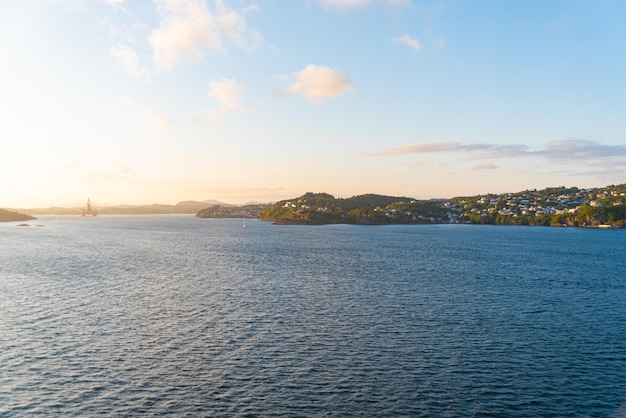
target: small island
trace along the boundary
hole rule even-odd
[[[17,212],[4,209],[0,209],[0,222],[20,222],[32,220],[36,219],[35,217],[25,214]]]

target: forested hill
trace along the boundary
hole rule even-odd
[[[280,201],[260,212],[259,219],[281,224],[326,224],[330,223],[373,224],[467,223],[484,224],[599,227],[626,227],[626,183],[601,188],[581,189],[574,187],[553,187],[540,190],[527,190],[515,193],[491,194],[435,200],[418,200],[405,197],[397,197],[368,194],[341,199],[326,193],[307,193],[297,198]]]
[[[343,199],[338,199],[342,204],[344,208],[348,210],[364,208],[366,209],[373,210],[378,207],[382,208],[394,203],[405,203],[414,201],[414,199],[406,197],[396,197],[374,194],[365,194]]]
[[[433,200],[419,201],[405,197],[396,197],[370,194],[355,196],[348,198],[338,198],[326,193],[307,193],[297,198],[280,201],[262,211],[259,215],[260,220],[270,221],[281,224],[318,224],[341,223],[369,224],[412,223],[433,223],[444,214],[444,209]]]

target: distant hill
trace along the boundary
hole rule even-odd
[[[159,204],[143,205],[123,205],[103,206],[93,205],[94,210],[99,214],[103,215],[130,214],[194,214],[210,205],[214,205],[233,206],[214,200],[208,200],[206,201],[182,201],[174,205]],[[46,208],[22,209],[17,209],[18,211],[31,213],[35,215],[79,215],[83,207],[50,207]]]
[[[36,219],[35,217],[25,214],[4,209],[0,209],[0,222],[19,222],[32,220]]]

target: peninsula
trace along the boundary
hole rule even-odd
[[[393,224],[431,224],[452,223],[551,226],[626,228],[626,184],[589,189],[556,187],[539,190],[527,190],[515,193],[481,195],[448,199],[419,200],[405,197],[394,197],[370,194],[341,199],[325,193],[307,193],[299,197],[281,201],[259,212],[258,219],[279,224],[305,224],[316,225],[341,223],[346,224],[378,225]]]
[[[17,212],[4,209],[0,209],[0,222],[20,222],[32,220],[36,219],[35,217],[25,214]]]

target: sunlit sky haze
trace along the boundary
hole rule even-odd
[[[97,204],[144,204],[215,199],[231,203],[276,201],[309,192],[327,192],[339,197],[370,193],[429,198],[515,191],[553,186],[596,187],[626,182],[626,2],[621,0],[256,0],[32,0],[0,2],[0,207],[24,208],[81,203],[89,197]]]

